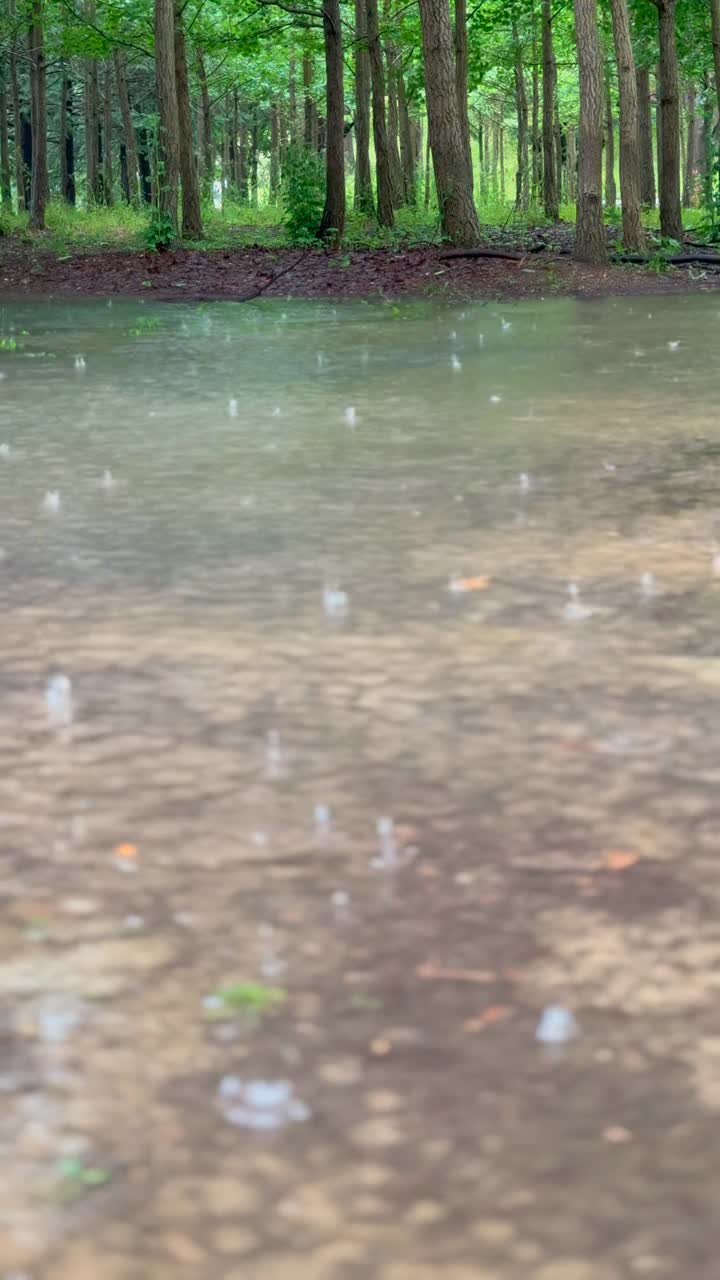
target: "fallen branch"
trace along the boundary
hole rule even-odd
[[[720,267],[720,255],[686,254],[681,254],[661,258],[668,265],[712,265]],[[644,265],[658,262],[658,257],[639,254],[621,254],[611,255],[611,262],[626,263]]]
[[[521,261],[531,253],[540,251],[545,246],[538,246],[521,252],[510,250],[503,250],[491,248],[456,249],[442,252],[439,256],[441,260],[461,258],[495,258]]]

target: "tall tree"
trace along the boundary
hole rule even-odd
[[[608,209],[615,210],[617,201],[617,195],[615,177],[614,121],[613,115],[611,91],[609,76],[606,71],[605,88],[605,204]]]
[[[376,165],[377,199],[377,212],[378,222],[381,226],[392,227],[394,222],[393,192],[385,106],[385,82],[382,49],[380,41],[377,0],[366,0],[366,20],[368,48],[371,76],[373,131]]]
[[[697,135],[696,90],[695,84],[691,79],[687,86],[687,111],[686,116],[687,130],[686,158],[683,189],[683,207],[690,208],[695,204]]]
[[[61,69],[60,88],[59,137],[59,150],[60,193],[63,201],[73,207],[76,201],[74,138],[74,118],[73,85],[72,79],[63,65]]]
[[[680,190],[680,113],[679,80],[675,23],[675,0],[654,0],[658,13],[660,66],[660,153],[659,176],[660,200],[660,223],[663,236],[680,240],[683,235]]]
[[[179,127],[175,63],[175,0],[154,0],[155,72],[156,97],[159,117],[157,144],[158,162],[157,200],[159,212],[168,218],[176,236],[178,228],[178,191],[180,156]]]
[[[618,76],[619,114],[620,180],[624,246],[630,252],[641,252],[644,248],[644,236],[641,218],[641,182],[640,137],[637,94],[637,81],[631,37],[627,0],[610,0],[614,43]]]
[[[574,255],[577,260],[601,264],[608,258],[602,208],[603,67],[597,17],[596,0],[574,0],[575,23],[579,70],[580,120],[577,216]]]
[[[323,31],[325,51],[326,79],[326,197],[318,234],[320,239],[339,241],[344,231],[346,205],[344,155],[344,120],[343,53],[340,0],[323,0]]]
[[[45,57],[42,0],[32,0],[28,41],[31,93],[32,164],[30,215],[30,227],[34,230],[42,230],[45,225],[45,212],[49,194],[48,160],[47,153],[47,77]]]
[[[183,6],[180,0],[175,0],[174,59],[179,145],[179,164],[182,192],[182,236],[188,239],[195,240],[202,238],[202,224],[198,175],[193,146],[192,118],[183,19]]]
[[[374,203],[370,162],[370,66],[367,45],[367,19],[366,0],[355,0],[355,56],[354,60],[356,160],[354,194],[354,207],[358,212],[370,213],[374,212]]]
[[[474,185],[470,126],[468,108],[468,48],[467,25],[467,0],[454,0],[455,34],[455,65],[456,87],[459,120],[465,158],[467,189],[472,193]]]
[[[458,108],[453,39],[447,0],[419,0],[425,72],[425,81],[429,136],[443,233],[447,239],[460,246],[476,244],[480,237],[477,215],[468,181],[466,150]]]
[[[720,0],[710,0],[711,22],[711,34],[715,84],[718,107],[718,111],[720,114]]]
[[[640,192],[642,205],[647,208],[654,208],[656,200],[656,195],[653,150],[651,102],[650,97],[650,73],[648,65],[639,65],[636,69],[636,78],[638,113],[638,140],[640,167]]]
[[[517,127],[517,156],[515,205],[518,210],[527,211],[529,204],[528,122],[528,107],[521,46],[516,23],[513,19],[512,30],[514,57],[514,75]]]
[[[542,135],[543,157],[543,199],[545,215],[550,221],[557,222],[559,215],[559,195],[554,152],[554,108],[557,80],[557,71],[553,45],[551,0],[542,0],[542,9],[541,13],[543,70],[542,83]]]
[[[97,57],[92,56],[85,58],[84,69],[84,93],[86,180],[86,200],[88,205],[100,203],[102,199],[102,177],[100,165],[100,127],[99,104],[98,69]],[[84,11],[88,25],[95,27],[96,17],[96,0],[85,0]]]
[[[106,59],[104,70],[103,107],[103,196],[105,204],[109,206],[113,205],[113,156],[112,137],[113,127],[112,104],[112,83],[110,59]]]
[[[200,93],[200,104],[201,138],[200,157],[201,165],[200,172],[202,189],[206,198],[210,197],[214,175],[214,156],[211,107],[204,54],[199,45],[196,49],[196,62],[198,85]]]
[[[139,167],[136,135],[132,117],[124,57],[122,51],[116,48],[113,52],[116,88],[122,123],[127,173],[127,181],[128,201],[136,207],[139,203],[139,186],[138,179]]]
[[[3,67],[0,71],[0,198],[3,210],[12,210],[12,198],[8,118],[8,100]]]

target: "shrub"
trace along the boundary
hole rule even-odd
[[[317,232],[322,214],[324,199],[324,177],[321,159],[313,150],[302,146],[294,146],[288,151],[283,186],[283,203],[285,210],[285,224],[291,244],[310,245],[317,242]]]

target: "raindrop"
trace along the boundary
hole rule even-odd
[[[485,342],[485,338],[483,334],[479,334],[477,339],[478,345],[479,347],[483,347]]]
[[[267,736],[266,751],[267,777],[271,778],[276,778],[280,776],[282,763],[282,753],[279,733],[275,730],[270,730]]]
[[[74,716],[71,680],[65,675],[59,674],[50,678],[46,687],[45,698],[49,724],[54,727],[66,727],[72,723]]]
[[[1,457],[6,459],[10,457],[11,451],[10,445],[7,443],[0,443],[0,457]]]
[[[378,855],[372,861],[371,865],[377,868],[387,870],[394,868],[397,864],[397,848],[394,822],[391,817],[382,817],[377,820],[376,828],[379,845]]]
[[[651,598],[658,594],[658,590],[655,575],[651,572],[646,571],[641,575],[640,584],[641,595],[646,598]]]
[[[529,492],[531,486],[529,474],[524,472],[521,472],[519,478],[519,484],[520,492],[525,494]]]
[[[504,319],[501,319],[501,329],[503,332],[507,332],[511,331],[512,327],[512,323]]]
[[[74,365],[75,369],[79,371],[85,370],[86,366],[85,358],[81,355],[77,355],[75,358]]]
[[[338,890],[332,894],[332,902],[336,923],[345,923],[349,918],[350,895],[347,892]]]
[[[290,1082],[283,1080],[243,1080],[236,1076],[228,1075],[221,1079],[218,1089],[218,1096],[224,1117],[230,1124],[258,1131],[270,1131],[279,1129],[290,1123],[302,1123],[310,1117],[310,1109],[296,1097],[294,1087]]]
[[[535,1032],[535,1039],[540,1043],[554,1046],[566,1044],[579,1035],[579,1027],[573,1014],[564,1007],[557,1005],[552,1005],[545,1008],[542,1013]]]
[[[454,331],[451,331],[449,335],[449,340],[454,343],[457,339],[457,332],[453,330]]]
[[[331,812],[329,807],[324,804],[315,804],[313,813],[314,819],[315,831],[317,838],[323,841],[329,836],[331,828]]]
[[[569,583],[568,589],[568,593],[570,597],[563,610],[563,616],[565,620],[570,622],[583,621],[587,620],[592,614],[592,609],[582,604],[580,600],[580,592],[577,583]]]
[[[281,410],[279,406],[274,406],[272,413],[273,417],[277,418],[281,417]]]
[[[453,371],[457,372],[462,370],[462,363],[457,355],[453,354],[451,357],[451,367]]]
[[[49,513],[56,513],[60,511],[61,503],[60,493],[56,490],[46,492],[42,505],[44,510]]]
[[[231,398],[228,403],[228,413],[230,418],[236,418],[238,415],[238,410],[239,408],[237,399]]]
[[[678,350],[680,345],[679,341],[668,341],[667,346],[669,351],[674,352]]]
[[[497,404],[501,402],[501,397],[496,394],[489,396],[490,404]]]
[[[344,411],[344,419],[347,425],[353,428],[357,425],[358,420],[356,408],[353,406],[348,406]]]
[[[110,470],[106,469],[103,474],[101,483],[102,489],[109,490],[115,487],[116,482]]]
[[[635,358],[640,358],[644,357],[645,353],[643,350],[635,348],[634,353]]]
[[[327,362],[324,353],[319,352],[316,357],[318,369],[323,369]]]
[[[261,830],[257,830],[252,833],[251,838],[253,844],[259,848],[263,848],[267,846],[269,842],[269,837],[266,831]]]
[[[349,598],[346,592],[337,588],[326,586],[323,591],[323,606],[326,616],[334,618],[343,617],[347,612],[349,605]]]
[[[611,473],[616,472],[616,464],[605,461],[603,463],[603,467],[606,472]]]

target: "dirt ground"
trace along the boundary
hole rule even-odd
[[[672,268],[660,273],[644,267],[618,266],[594,267],[574,262],[566,253],[541,252],[519,259],[446,259],[440,246],[345,251],[256,247],[216,250],[180,249],[160,254],[109,250],[78,252],[60,257],[39,247],[23,245],[15,239],[0,240],[0,294],[55,297],[140,296],[182,301],[250,300],[258,296],[337,299],[354,298],[518,299],[545,296],[593,297],[628,294],[652,294],[718,288],[720,274],[711,268]]]

